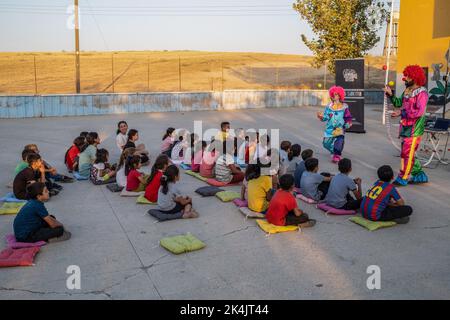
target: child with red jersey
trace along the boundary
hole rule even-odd
[[[169,165],[169,158],[166,154],[162,154],[157,157],[152,168],[150,176],[148,180],[149,182],[145,190],[145,195],[144,195],[146,199],[152,202],[157,202],[158,198],[158,193],[160,186],[160,181],[163,174]]]
[[[294,225],[298,225],[301,227],[313,227],[317,221],[313,219],[309,219],[308,215],[298,208],[297,201],[293,194],[294,184],[294,180],[293,176],[289,174],[285,174],[279,178],[279,182],[281,189],[278,190],[272,198],[269,204],[269,207],[266,214],[266,218],[269,223],[279,226]]]

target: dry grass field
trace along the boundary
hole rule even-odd
[[[84,52],[80,53],[81,79],[81,93],[119,92],[135,92],[202,91],[236,89],[283,89],[316,88],[326,80],[328,88],[334,81],[334,75],[326,74],[325,67],[317,69],[311,67],[312,56],[260,53],[177,51],[152,51],[138,52],[129,51],[125,52]],[[18,52],[16,53],[0,53],[0,95],[36,94],[75,93],[75,53],[53,52]],[[382,69],[385,57],[366,56],[366,88],[379,88],[384,83],[384,73]],[[391,73],[395,68],[395,60],[391,67]]]

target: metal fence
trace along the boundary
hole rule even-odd
[[[204,53],[185,51],[171,51],[169,52],[118,52],[114,53],[96,52],[84,52],[80,54],[81,86],[81,93],[112,93],[218,91],[229,90],[325,89],[334,84],[334,75],[329,73],[325,66],[318,69],[311,67],[312,57],[306,56],[250,53]],[[75,54],[64,53],[0,53],[0,94],[5,95],[75,93]],[[365,84],[368,89],[382,87],[384,82],[383,57],[366,57]],[[390,78],[395,79],[395,62],[392,68]]]

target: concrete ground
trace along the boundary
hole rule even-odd
[[[0,270],[0,299],[450,299],[450,231],[450,167],[440,166],[426,171],[432,181],[426,185],[401,188],[400,193],[414,209],[410,224],[370,232],[348,221],[348,217],[327,216],[310,205],[299,203],[300,207],[319,221],[314,228],[266,237],[253,220],[245,220],[233,203],[222,203],[216,198],[201,198],[193,191],[205,183],[183,174],[180,183],[180,189],[193,197],[194,206],[201,216],[197,219],[157,223],[146,212],[150,207],[135,204],[135,198],[123,198],[102,186],[95,186],[88,182],[65,184],[62,192],[47,203],[47,208],[73,233],[70,241],[45,245],[37,256],[33,267],[6,268]],[[224,120],[230,120],[233,128],[280,128],[280,137],[313,149],[320,162],[320,170],[335,172],[338,168],[329,161],[329,156],[321,146],[322,125],[314,117],[318,107],[209,112],[140,114],[15,120],[0,120],[0,194],[12,191],[6,187],[25,144],[36,143],[46,159],[64,172],[63,155],[75,136],[81,131],[97,130],[105,139],[101,146],[111,150],[113,159],[117,157],[114,132],[118,121],[125,119],[132,128],[139,128],[142,141],[154,156],[158,152],[162,134],[167,126],[193,128],[193,120],[204,120],[204,127],[214,127]],[[353,160],[353,175],[362,177],[364,191],[376,180],[376,167],[390,163],[397,171],[400,162],[396,151],[388,141],[385,128],[380,124],[380,107],[366,107],[366,134],[347,134],[344,154]],[[158,245],[162,237],[190,232],[208,245],[202,250],[177,256],[169,253]],[[68,265],[78,265],[81,271],[81,290],[69,290],[66,286]],[[369,290],[366,285],[369,265],[378,265],[381,270],[381,290]],[[14,216],[0,216],[0,238],[11,232]]]

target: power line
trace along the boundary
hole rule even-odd
[[[94,21],[94,22],[96,25],[102,39],[105,45],[107,51],[109,51],[109,47],[107,43],[103,33],[97,21],[94,14],[93,16],[91,13],[90,17],[91,16]],[[91,7],[89,1],[90,0],[86,0],[89,7]]]

